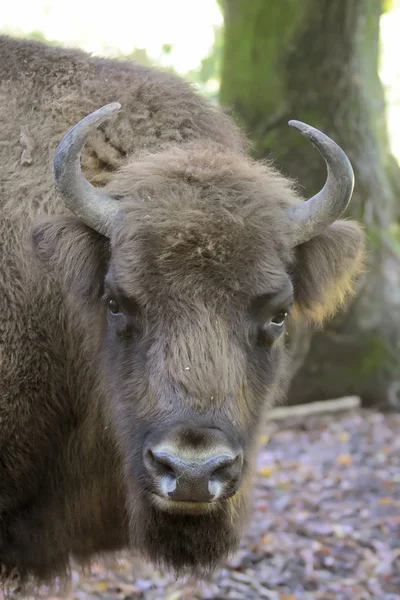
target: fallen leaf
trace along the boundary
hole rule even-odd
[[[263,435],[259,437],[259,442],[263,445],[267,445],[270,440],[270,436],[266,435]]]
[[[183,592],[182,591],[173,592],[173,593],[167,597],[167,600],[182,600],[183,596]]]
[[[265,477],[269,477],[271,475],[276,471],[276,467],[272,465],[270,466],[264,466],[259,469],[259,473],[263,476]]]
[[[96,590],[102,591],[106,590],[108,586],[108,583],[104,581],[97,581],[94,586]]]
[[[342,465],[351,465],[353,462],[352,457],[348,454],[340,454],[336,459],[336,463]]]

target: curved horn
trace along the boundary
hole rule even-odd
[[[76,124],[62,139],[54,155],[53,164],[54,175],[56,188],[62,197],[66,206],[77,216],[81,218],[88,226],[105,236],[109,237],[112,223],[119,208],[118,202],[100,189],[95,187],[86,180],[81,171],[80,158],[82,150],[90,133],[106,119],[118,111],[122,106],[118,103],[111,103],[91,113]]]
[[[352,167],[348,158],[342,149],[331,139],[320,131],[300,121],[292,120],[288,124],[297,129],[310,140],[323,157],[327,165],[327,179],[323,189],[310,199],[306,201],[291,207],[288,211],[288,215],[293,225],[293,242],[294,246],[304,243],[322,232],[343,214],[349,203],[353,192],[354,184],[354,175]]]

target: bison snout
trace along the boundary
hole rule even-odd
[[[212,449],[193,452],[192,448],[176,450],[173,446],[163,444],[152,448],[148,448],[145,454],[145,466],[158,494],[170,500],[189,502],[210,502],[232,496],[238,488],[240,481],[243,463],[242,452],[236,452],[228,447],[222,446]]]

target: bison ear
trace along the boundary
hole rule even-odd
[[[325,318],[333,315],[344,303],[347,297],[353,293],[354,283],[363,270],[364,260],[364,232],[357,223],[350,221],[337,221],[322,234],[297,247],[293,276],[295,295],[295,314],[300,317],[321,325]]]
[[[48,218],[33,227],[31,237],[35,252],[38,257],[54,274],[60,282],[65,293],[77,296],[86,303],[96,301],[103,293],[104,278],[109,257],[109,244],[108,239],[91,229],[76,217],[65,217],[59,216]]]

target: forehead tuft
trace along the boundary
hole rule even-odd
[[[171,294],[209,294],[211,287],[215,296],[251,289],[252,293],[264,293],[280,286],[280,280],[286,279],[285,268],[291,252],[286,248],[285,213],[294,196],[286,181],[269,167],[250,162],[244,158],[203,154],[194,162],[188,155],[177,157],[169,163],[163,155],[160,165],[155,159],[152,165],[132,165],[130,188],[124,196],[121,215],[112,239],[112,256],[113,270],[121,288],[135,296],[147,289],[147,295],[169,290]],[[140,177],[140,167],[146,166],[147,175]]]

